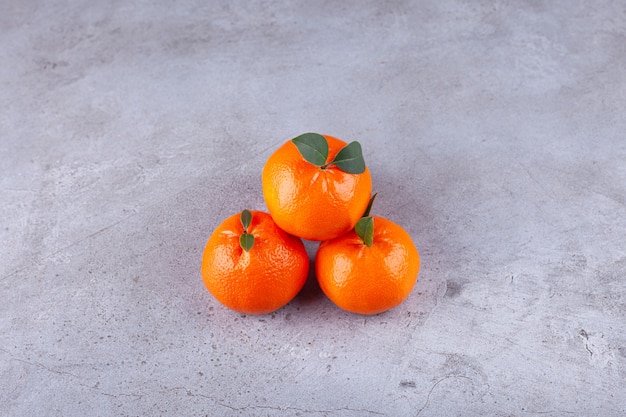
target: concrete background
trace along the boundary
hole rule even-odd
[[[624,1],[292,1],[86,1],[3,0],[0,4],[0,406],[1,416],[596,416],[623,416],[626,412],[626,9]],[[390,312],[370,317],[347,314],[332,306],[311,278],[299,296],[285,308],[267,316],[245,316],[224,309],[206,292],[199,274],[201,253],[210,233],[224,218],[245,208],[265,209],[260,186],[260,171],[271,151],[290,138],[310,130],[361,142],[379,197],[373,210],[408,229],[422,255],[420,278],[408,301]],[[312,257],[317,245],[306,243]]]

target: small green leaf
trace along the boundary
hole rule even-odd
[[[331,163],[335,165],[343,171],[353,174],[360,174],[364,172],[366,167],[362,153],[362,149],[360,143],[354,140],[339,151]]]
[[[355,231],[360,238],[367,247],[371,247],[373,243],[374,225],[374,219],[371,217],[362,217],[357,223],[355,227]]]
[[[362,217],[368,217],[369,215],[375,199],[378,193],[375,193],[371,198],[365,211]]]
[[[251,234],[247,233],[243,233],[240,237],[239,239],[241,247],[247,252],[253,247],[254,241],[254,236]]]
[[[252,219],[252,215],[250,211],[246,209],[242,211],[240,219],[244,229],[244,232],[247,233],[248,228],[250,225]]]
[[[314,133],[305,133],[293,139],[292,140],[305,160],[317,166],[321,166],[325,164],[328,157],[328,144],[326,139],[324,136]]]

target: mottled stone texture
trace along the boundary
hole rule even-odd
[[[626,412],[626,14],[624,1],[258,1],[172,1],[2,0],[0,6],[0,415],[5,416],[530,416],[623,416]],[[265,160],[282,142],[308,130],[361,141],[379,195],[373,211],[407,228],[423,257],[420,278],[408,301],[392,311],[367,318],[339,311],[321,294],[313,275],[300,295],[286,307],[267,316],[243,316],[221,307],[205,290],[199,275],[201,252],[210,233],[224,218],[245,208],[265,210],[259,178]],[[317,244],[306,242],[312,258]]]

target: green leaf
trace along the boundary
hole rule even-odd
[[[247,231],[252,219],[252,215],[250,211],[246,209],[242,211],[240,219],[244,229],[244,232],[247,233]]]
[[[246,233],[242,233],[244,234],[240,235],[239,241],[242,248],[247,252],[253,247],[254,241],[254,237],[252,234]]]
[[[365,211],[362,217],[368,217],[369,215],[375,199],[378,193],[375,193],[371,198]]]
[[[362,153],[362,149],[360,143],[354,140],[339,151],[331,163],[335,165],[343,171],[353,174],[360,174],[364,172],[366,167]]]
[[[321,166],[325,164],[328,157],[328,144],[326,138],[320,134],[312,133],[305,133],[293,139],[292,140],[305,160],[317,166]]]
[[[371,247],[373,243],[374,225],[374,219],[371,217],[362,217],[357,223],[355,227],[355,231],[360,238],[367,247]]]

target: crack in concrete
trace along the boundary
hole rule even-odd
[[[473,382],[472,378],[466,376],[460,375],[449,375],[442,378],[435,382],[428,392],[426,400],[424,404],[418,411],[415,417],[418,417],[424,410],[428,405],[430,400],[430,398],[435,388],[442,382],[449,379],[458,378],[467,379]]]
[[[590,355],[590,358],[593,358],[593,351],[590,349],[589,344],[589,334],[583,329],[581,329],[579,333],[579,334],[584,340],[584,344],[585,348]]]
[[[447,290],[447,281],[442,281],[438,286],[436,291],[435,298],[435,304],[422,324],[421,322],[421,327],[425,327],[439,306],[444,297]],[[440,290],[443,288],[443,291]]]
[[[234,411],[241,412],[252,410],[292,411],[307,413],[331,413],[339,411],[348,411],[358,413],[365,413],[373,415],[385,415],[384,413],[362,408],[361,409],[346,407],[331,409],[321,409],[317,410],[288,406],[280,407],[282,406],[260,405],[251,405],[239,407],[233,406],[223,402],[216,401],[217,398],[194,392],[192,390],[182,386],[178,387],[172,387],[167,391],[177,391],[181,390],[186,392],[187,395],[193,397],[200,397],[215,401],[216,404]]]
[[[79,376],[70,372],[57,370],[49,367],[41,363],[37,362],[33,362],[16,356],[11,352],[5,349],[0,348],[0,352],[3,352],[9,355],[10,359],[29,365],[34,366],[54,374],[63,375],[68,375],[78,379],[82,379]]]
[[[234,407],[227,404],[222,403],[218,402],[217,404],[235,411],[261,410],[284,411],[294,411],[304,413],[331,413],[339,411],[348,411],[358,413],[365,413],[375,415],[386,415],[383,413],[367,409],[361,409],[346,407],[339,408],[333,409],[323,409],[317,410],[286,406],[288,407],[272,406],[256,405],[252,405],[241,407]]]
[[[184,390],[188,396],[195,397],[199,397],[215,401],[215,397],[210,396],[198,393],[195,393],[191,390],[185,387],[173,387],[167,390],[169,391],[173,391]]]
[[[38,362],[31,361],[18,357],[6,349],[0,348],[0,352],[6,353],[10,358],[12,360],[42,369],[53,374],[64,376],[65,375],[70,376],[80,381],[85,379],[80,376],[70,372],[58,370],[50,367]],[[145,394],[131,393],[112,393],[104,391],[99,388],[99,381],[93,386],[78,382],[77,385],[81,387],[96,391],[101,395],[114,398],[134,398],[135,400],[139,400],[143,398]],[[16,391],[17,387],[12,392],[12,393]]]

